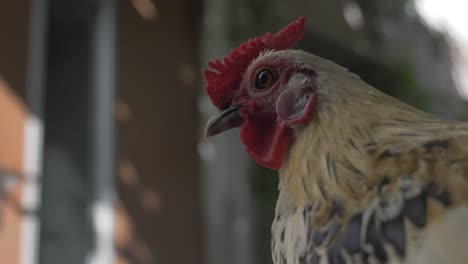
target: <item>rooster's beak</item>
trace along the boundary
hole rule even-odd
[[[207,124],[205,130],[205,138],[211,137],[227,130],[238,127],[242,125],[244,121],[240,115],[238,111],[240,107],[236,106],[231,106],[229,108],[214,114],[208,119]]]

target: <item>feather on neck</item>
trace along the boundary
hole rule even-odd
[[[280,189],[291,194],[292,202],[299,206],[314,202],[320,201],[329,205],[338,200],[348,208],[353,208],[362,204],[373,194],[369,190],[368,186],[380,179],[374,179],[370,172],[374,155],[378,148],[392,140],[392,135],[406,131],[413,131],[418,125],[420,120],[437,120],[432,116],[407,105],[394,98],[387,95],[370,86],[351,73],[341,71],[336,73],[322,73],[317,80],[319,84],[319,96],[316,117],[307,126],[297,129],[295,141],[290,150],[280,171]]]

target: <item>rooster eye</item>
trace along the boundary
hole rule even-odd
[[[257,74],[255,81],[255,88],[258,90],[264,90],[269,88],[274,84],[275,80],[275,76],[272,71],[267,69],[260,70]]]

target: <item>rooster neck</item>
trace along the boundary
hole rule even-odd
[[[376,146],[373,129],[369,126],[351,127],[339,126],[335,129],[327,129],[328,126],[318,126],[312,124],[305,128],[297,138],[280,172],[280,188],[282,192],[290,194],[288,199],[299,207],[303,207],[312,202],[330,206],[337,200],[349,200],[344,196],[349,196],[354,200],[358,199],[364,191],[362,183],[365,182],[366,172],[368,168],[366,161],[363,157]]]
[[[432,233],[437,222],[450,213],[458,212],[459,205],[466,212],[468,154],[468,124],[442,120],[418,110],[382,93],[340,70],[338,74],[327,76],[320,75],[322,79],[317,81],[318,102],[315,115],[310,122],[302,127],[295,127],[295,141],[290,147],[280,170],[279,194],[272,230],[272,252],[274,263],[303,263],[356,262],[409,263],[435,248],[421,243],[431,236],[437,241],[452,229],[458,232],[463,229],[463,223],[459,228],[451,221],[439,234]],[[448,258],[464,252],[462,248],[457,254],[443,254]],[[433,255],[428,253],[428,260],[432,263]],[[467,216],[459,216],[461,224]]]
[[[319,201],[329,204],[336,199],[341,199],[343,190],[347,190],[352,197],[360,191],[351,183],[362,181],[365,176],[365,172],[367,168],[366,161],[362,159],[367,149],[370,149],[376,145],[374,137],[375,131],[371,121],[361,122],[357,112],[354,116],[351,112],[338,109],[330,103],[321,106],[314,119],[305,127],[301,131],[297,131],[295,141],[290,150],[280,171],[280,182],[282,191],[290,193],[295,203],[301,205]]]
[[[335,91],[320,95],[322,100],[315,117],[309,124],[296,133],[296,139],[292,145],[280,171],[280,187],[282,192],[290,193],[291,202],[298,206],[306,206],[311,203],[318,203],[327,208],[332,208],[334,203],[338,201],[346,208],[353,208],[364,202],[369,194],[367,187],[373,179],[369,176],[373,157],[378,149],[395,139],[395,134],[413,133],[425,129],[428,134],[435,135],[439,120],[430,115],[405,104],[394,98],[386,95],[356,78],[350,77],[340,83],[348,88],[342,89],[331,87]],[[399,138],[398,143],[406,143]]]

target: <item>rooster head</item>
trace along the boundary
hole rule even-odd
[[[212,116],[208,121],[205,132],[206,137],[212,136],[232,128],[241,127],[241,139],[248,154],[258,163],[268,168],[279,169],[289,145],[294,141],[294,127],[303,125],[313,116],[315,100],[315,70],[305,67],[297,58],[297,54],[287,50],[304,36],[305,17],[301,17],[275,34],[268,33],[263,36],[253,38],[234,49],[222,60],[216,60],[208,62],[208,67],[203,73],[207,84],[206,91],[212,102],[220,111]]]

